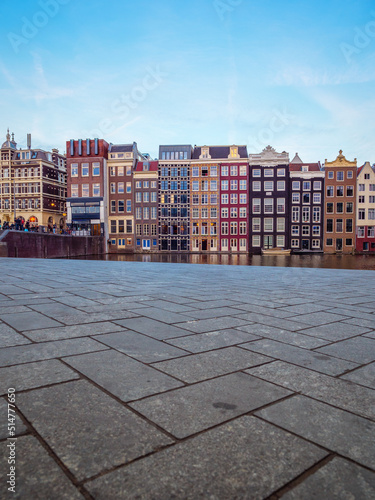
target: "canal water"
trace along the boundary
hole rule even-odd
[[[260,266],[293,267],[320,268],[364,270],[375,270],[375,255],[344,255],[310,254],[300,254],[285,256],[243,255],[229,255],[223,254],[219,255],[199,254],[134,254],[130,255],[126,254],[110,254],[100,257],[86,257],[90,260],[145,262],[185,263],[194,264],[231,265]]]

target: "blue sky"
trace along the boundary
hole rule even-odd
[[[65,140],[99,136],[113,143],[137,142],[141,151],[157,156],[159,144],[247,144],[250,152],[258,152],[269,144],[280,151],[287,150],[292,158],[297,150],[304,162],[333,160],[342,148],[347,158],[375,162],[375,4],[369,0],[312,1],[283,0],[191,0],[184,2],[173,0],[104,1],[100,0],[19,0],[13,3],[2,1],[0,9],[0,141],[9,126],[20,146],[25,146],[27,133],[32,132],[34,147],[65,149]]]

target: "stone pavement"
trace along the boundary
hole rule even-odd
[[[41,499],[267,499],[375,499],[375,271],[263,267],[248,267],[91,261],[0,259],[0,434],[3,457],[0,467],[2,480],[0,498]],[[8,388],[15,388],[17,440],[10,438],[8,427]],[[10,471],[10,443],[15,441],[15,494],[7,491],[6,478]]]

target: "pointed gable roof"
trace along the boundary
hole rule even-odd
[[[293,164],[301,164],[303,163],[298,154],[298,151],[295,155],[295,157],[293,159],[290,163]]]

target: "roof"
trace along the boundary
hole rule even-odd
[[[134,143],[130,144],[110,144],[109,151],[109,152],[113,153],[120,152],[132,152]]]
[[[195,147],[193,154],[193,159],[200,159],[202,147],[209,147],[209,154],[211,157],[211,159],[229,159],[230,151],[230,146],[204,146],[200,147]],[[248,156],[247,151],[247,146],[238,146],[238,153],[241,159],[247,159]],[[235,157],[231,159],[236,159]]]
[[[153,161],[145,162],[142,161],[138,162],[136,167],[135,170],[137,172],[141,172],[148,171],[153,172],[158,171],[158,161]],[[144,170],[144,165],[148,165],[149,166],[148,170]]]
[[[308,172],[319,171],[321,171],[321,167],[320,162],[316,163],[308,163],[294,164],[290,164],[289,166],[289,170],[290,172],[295,171],[303,171],[303,167],[308,167]]]
[[[293,164],[301,164],[303,163],[298,154],[297,152],[295,156],[293,159],[290,163]]]

